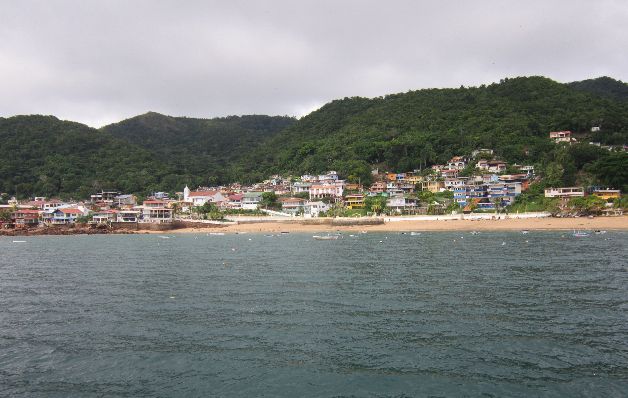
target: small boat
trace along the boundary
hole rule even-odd
[[[475,235],[480,234],[480,232],[478,231],[471,231],[470,234]]]
[[[596,235],[605,234],[608,232],[605,230],[595,230],[594,232]]]
[[[421,232],[411,232],[410,235],[413,236],[417,236],[421,235]]]
[[[312,237],[316,240],[336,240],[340,238],[340,236],[338,235],[315,235]]]
[[[211,232],[210,231],[209,236],[224,236],[225,234],[226,233],[218,232]]]
[[[16,243],[26,243],[26,241],[22,240],[14,240],[11,242]]]
[[[170,237],[168,236],[159,236],[159,238],[164,239],[170,239]]]
[[[588,237],[589,235],[589,233],[582,231],[574,231],[573,234],[574,237]]]
[[[528,234],[529,232],[529,230],[522,230],[521,233],[524,234]]]
[[[281,234],[288,234],[291,232],[283,231],[281,232],[279,233]]]

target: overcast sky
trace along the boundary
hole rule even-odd
[[[180,1],[0,0],[0,117],[21,114],[49,114],[97,127],[151,110],[175,116],[212,117],[239,114],[264,114],[301,116],[334,99],[350,96],[375,96],[421,88],[477,85],[515,76],[542,75],[564,82],[607,75],[628,82],[628,0],[418,1],[311,1],[289,0],[261,1]]]

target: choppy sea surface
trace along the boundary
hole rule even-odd
[[[426,232],[418,236],[397,233],[344,235],[340,240],[316,241],[311,234],[163,235],[136,235],[17,237],[0,237],[0,396],[57,397],[400,397],[411,396],[456,397],[469,396],[500,397],[627,397],[628,389],[628,232],[611,232],[577,239],[567,232],[494,233]]]

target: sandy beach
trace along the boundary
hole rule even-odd
[[[340,231],[344,232],[361,231],[377,232],[430,231],[505,231],[540,230],[628,230],[628,215],[619,217],[573,218],[541,218],[519,219],[481,220],[397,221],[376,225],[335,226],[329,225],[309,225],[292,222],[268,222],[252,223],[194,228],[185,228],[169,231],[167,233],[195,233],[216,232],[233,233],[240,232],[257,233],[306,232],[327,232]]]

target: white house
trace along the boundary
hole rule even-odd
[[[262,192],[250,191],[252,192],[247,192],[243,194],[241,201],[241,208],[247,210],[257,210],[258,206],[262,199]]]
[[[227,198],[219,191],[214,190],[210,191],[190,191],[187,185],[184,189],[184,201],[187,202],[192,203],[193,206],[202,206],[206,203],[219,203],[225,201]]]
[[[332,206],[321,201],[307,201],[304,205],[304,215],[308,217],[319,217],[320,213],[328,211]]]

